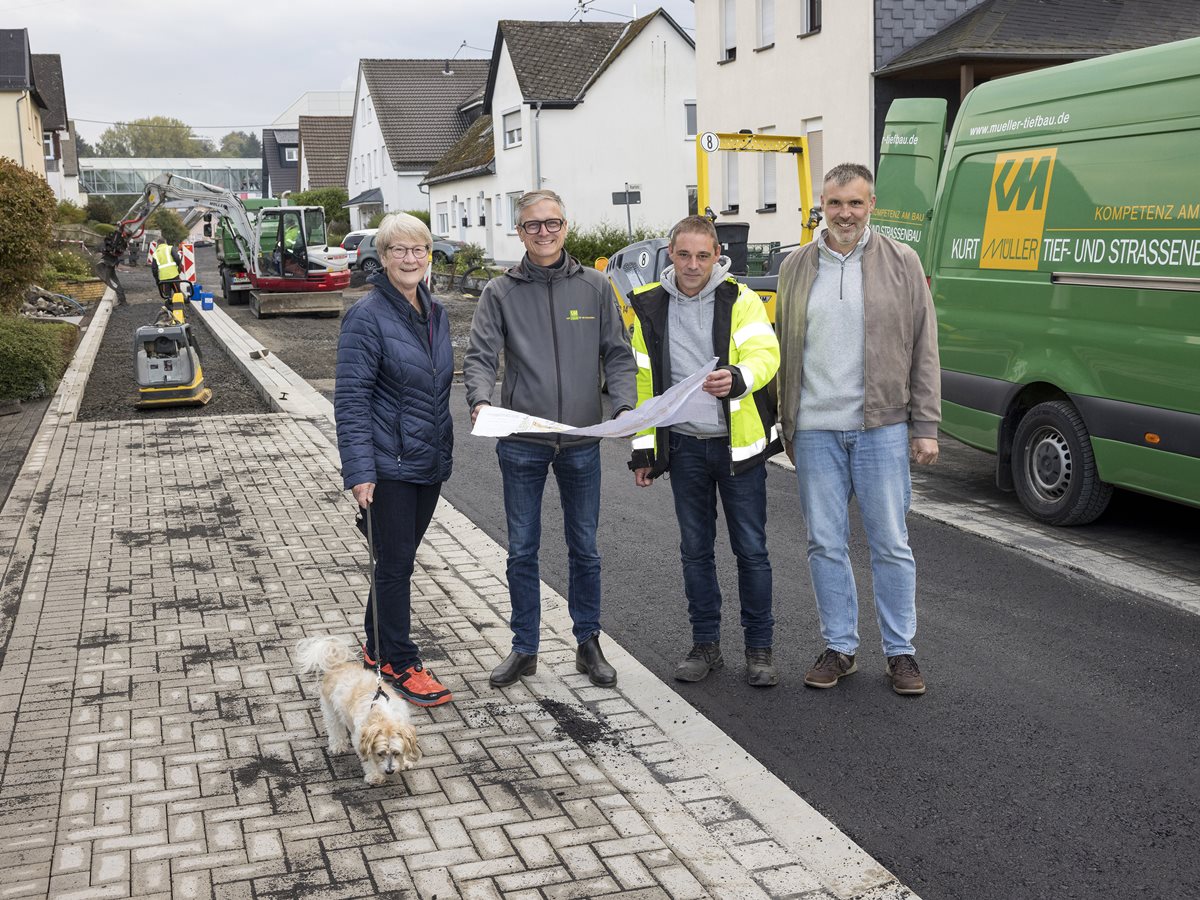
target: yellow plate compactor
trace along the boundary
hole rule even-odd
[[[178,298],[178,314],[166,309],[155,324],[139,327],[134,335],[135,375],[140,390],[136,408],[147,408],[173,406],[197,406],[207,404],[211,399],[212,393],[205,383],[198,346],[189,324],[182,320],[182,297],[177,293],[173,299]]]

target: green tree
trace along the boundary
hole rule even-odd
[[[257,136],[252,132],[248,133],[243,131],[231,131],[221,138],[218,155],[222,157],[241,158],[260,158],[262,153],[261,145]]]
[[[181,218],[174,210],[166,208],[160,208],[147,220],[147,227],[161,231],[164,240],[172,244],[177,243],[185,238],[189,233]]]
[[[56,205],[54,194],[44,178],[23,168],[7,157],[0,157],[0,230],[0,313],[14,313],[19,307],[24,291],[42,270],[51,241]]]
[[[180,120],[163,116],[153,116],[111,126],[103,132],[97,144],[96,150],[101,157],[198,157],[211,156],[215,152],[211,142],[193,135],[189,126]]]
[[[289,194],[285,201],[290,205],[311,206],[320,206],[324,209],[328,229],[334,229],[336,223],[345,223],[348,228],[348,211],[343,208],[349,198],[347,191],[343,188],[337,187],[325,187]]]
[[[74,138],[76,146],[76,154],[78,158],[93,158],[97,156],[95,148],[77,133]]]
[[[86,214],[88,219],[96,222],[108,224],[116,224],[116,215],[113,204],[103,195],[90,195],[86,209]]]

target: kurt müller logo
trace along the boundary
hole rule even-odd
[[[997,155],[990,185],[980,260],[980,269],[1001,269],[1037,270],[1039,261],[1039,248],[1043,234],[1047,201],[1058,148],[1038,149]]]
[[[582,316],[577,309],[571,309],[567,318],[568,321],[580,321],[595,320],[594,316]]]

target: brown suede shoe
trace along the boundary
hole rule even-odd
[[[906,695],[920,695],[926,692],[925,683],[913,656],[906,654],[890,657],[887,661],[887,673],[892,682],[892,688],[897,694]]]
[[[830,648],[826,648],[819,656],[812,667],[805,675],[804,683],[808,686],[816,688],[830,688],[835,686],[840,678],[856,672],[857,668],[854,656],[841,653]]]

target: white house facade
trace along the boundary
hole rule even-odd
[[[347,185],[350,196],[350,219],[352,228],[363,228],[375,213],[429,208],[429,198],[421,186],[422,179],[444,152],[463,134],[467,126],[457,111],[460,104],[481,88],[486,72],[486,60],[456,60],[451,67],[443,60],[390,60],[360,59],[347,166]]]
[[[485,161],[479,154],[467,154],[459,173],[441,163],[428,180],[434,228],[445,222],[452,237],[478,244],[499,263],[518,260],[524,252],[515,228],[515,201],[522,193],[539,187],[555,190],[563,197],[571,227],[582,230],[602,223],[665,230],[688,213],[694,185],[695,54],[691,39],[661,10],[630,23],[500,21],[483,105],[491,120],[491,171],[480,171]],[[614,193],[625,194],[627,188],[641,195],[639,205],[614,205]]]
[[[699,131],[760,133],[807,137],[815,203],[825,169],[849,160],[872,165],[872,71],[874,67],[874,4],[775,0],[696,0],[696,26],[698,123]],[[750,241],[792,243],[799,239],[802,217],[796,164],[781,154],[719,152],[709,165],[713,208],[725,218],[750,223]]]

